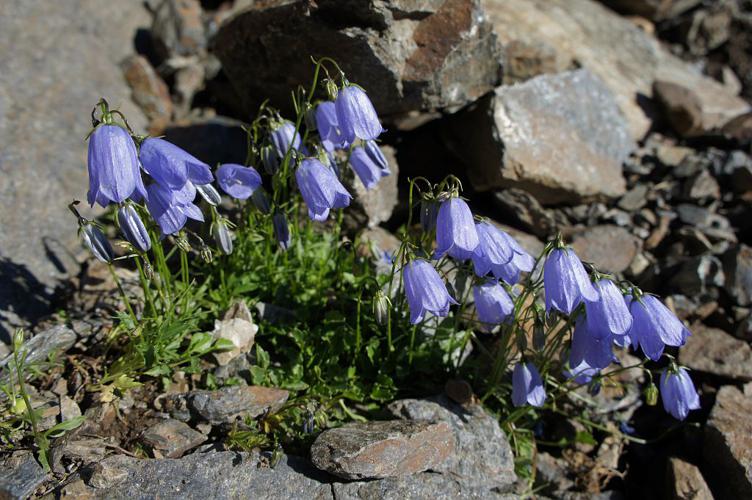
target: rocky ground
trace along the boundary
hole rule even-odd
[[[310,55],[333,55],[353,80],[364,83],[388,129],[384,146],[397,174],[375,192],[358,195],[359,215],[379,244],[388,249],[391,231],[404,222],[406,178],[422,175],[438,182],[447,172],[460,176],[474,201],[474,210],[508,226],[533,253],[560,231],[582,258],[662,296],[694,332],[678,359],[693,370],[703,406],[681,427],[652,407],[641,406],[639,394],[602,394],[606,419],[648,442],[609,439],[564,449],[542,446],[535,460],[537,495],[558,498],[747,498],[752,496],[752,433],[748,416],[752,408],[752,155],[752,37],[752,4],[745,0],[596,0],[266,1],[133,0],[103,5],[94,1],[77,1],[75,9],[51,7],[48,2],[9,3],[0,19],[0,189],[4,210],[0,212],[1,334],[28,321],[40,323],[30,344],[40,360],[56,349],[82,355],[109,327],[100,320],[118,307],[105,274],[76,255],[74,222],[60,207],[84,192],[83,143],[88,112],[101,94],[122,107],[137,128],[164,135],[208,163],[244,161],[246,136],[240,127],[264,98],[285,110],[291,87],[310,79]],[[388,405],[384,422],[350,425],[320,434],[307,457],[225,451],[213,441],[214,429],[231,423],[241,408],[256,408],[256,416],[286,401],[286,391],[246,386],[214,391],[184,391],[161,398],[142,393],[108,406],[84,399],[81,369],[52,378],[37,398],[51,421],[84,411],[89,418],[53,452],[53,476],[45,475],[27,452],[7,456],[0,491],[9,498],[45,493],[95,497],[176,497],[187,491],[191,496],[356,498],[503,497],[517,493],[510,445],[495,420],[469,398],[457,397],[456,391],[422,400],[400,400]],[[65,303],[74,328],[52,326],[38,319]],[[149,462],[133,457],[134,442],[151,451]],[[560,422],[562,435],[578,431]]]

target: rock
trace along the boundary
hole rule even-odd
[[[18,500],[29,498],[34,492],[47,478],[47,474],[31,453],[27,452],[16,452],[7,460],[0,471],[0,498]]]
[[[107,447],[107,442],[101,438],[71,439],[70,435],[66,435],[61,443],[56,442],[50,453],[50,464],[53,471],[58,474],[61,474],[83,465],[87,465],[101,460],[110,453]]]
[[[730,223],[728,219],[721,215],[713,213],[709,209],[690,204],[683,203],[676,206],[676,210],[679,220],[686,225],[691,226],[705,235],[713,239],[724,239],[730,241],[736,241],[736,237],[731,229]]]
[[[182,421],[187,421],[192,418],[198,418],[214,424],[229,423],[239,416],[247,415],[253,418],[270,409],[274,411],[287,401],[289,393],[285,390],[258,386],[230,386],[213,391],[197,390],[186,393],[164,395],[158,400],[162,410],[170,413],[172,417]]]
[[[656,147],[655,153],[657,158],[664,166],[675,167],[682,163],[682,162],[695,151],[690,148],[662,143]]]
[[[410,111],[460,107],[482,96],[500,82],[500,64],[496,38],[487,22],[477,0],[432,0],[425,2],[370,2],[355,0],[348,3],[347,15],[343,15],[341,4],[332,0],[316,2],[273,0],[238,9],[222,24],[213,40],[213,50],[241,99],[245,112],[253,112],[262,99],[268,97],[274,106],[290,109],[290,90],[298,85],[310,85],[313,67],[308,56],[334,55],[349,80],[365,87],[379,114],[386,115],[404,114]]]
[[[247,149],[247,133],[241,128],[242,123],[234,119],[218,116],[216,117],[181,121],[170,125],[164,130],[165,139],[177,145],[203,161],[211,165],[226,163],[232,163],[245,164]]]
[[[64,207],[74,198],[83,199],[87,191],[86,144],[82,141],[91,128],[90,113],[100,97],[106,97],[112,105],[120,107],[134,129],[142,133],[146,122],[140,110],[129,99],[130,92],[116,63],[132,51],[132,39],[137,27],[148,24],[148,14],[139,0],[118,1],[104,9],[98,1],[76,0],[64,3],[31,0],[4,4],[0,18],[0,148],[2,155],[0,193],[3,209],[0,213],[0,309],[0,341],[9,342],[13,327],[24,326],[48,312],[56,280],[78,273],[78,264],[72,256],[82,251],[77,241],[76,221]],[[84,209],[83,215],[90,218],[92,213]]]
[[[449,126],[460,150],[454,152],[468,164],[468,174],[474,187],[480,191],[503,187],[518,187],[526,190],[545,205],[566,202],[579,202],[584,199],[616,197],[623,194],[625,187],[621,165],[633,147],[626,124],[611,94],[601,81],[585,69],[553,75],[543,75],[513,86],[502,86],[452,119]]]
[[[722,265],[719,259],[712,255],[705,254],[686,259],[681,265],[676,273],[671,278],[668,283],[669,287],[677,291],[693,296],[695,296],[707,293],[709,287],[722,287],[725,282],[725,277]]]
[[[151,32],[154,42],[155,48],[162,59],[172,56],[188,56],[200,53],[206,46],[206,37],[202,17],[202,8],[199,0],[163,0],[155,12]]]
[[[73,399],[66,395],[60,396],[59,407],[59,412],[61,421],[65,421],[70,420],[74,418],[80,417],[82,414],[81,410],[77,403]]]
[[[273,468],[268,466],[268,457],[258,453],[216,452],[203,454],[195,453],[180,459],[137,459],[122,455],[110,456],[92,468],[86,481],[87,491],[94,498],[128,499],[137,498],[185,498],[192,499],[225,498],[255,498],[262,499],[307,498],[318,500],[333,500],[329,479],[318,472],[304,460],[296,457],[283,456]]]
[[[258,325],[254,324],[252,316],[247,306],[244,301],[238,301],[225,313],[224,318],[220,321],[215,321],[215,326],[212,335],[215,339],[222,339],[229,340],[235,346],[232,350],[214,353],[213,355],[219,365],[224,366],[237,357],[250,351],[254,343],[255,336],[258,331]]]
[[[379,146],[388,162],[391,174],[380,179],[377,185],[368,191],[361,181],[351,174],[343,176],[346,180],[346,184],[353,196],[352,208],[347,212],[347,216],[353,220],[358,228],[366,227],[371,228],[389,220],[398,202],[398,184],[399,170],[394,149],[389,146]]]
[[[711,127],[720,126],[731,118],[749,109],[749,104],[731,93],[720,83],[703,75],[695,68],[673,55],[653,37],[638,28],[632,23],[592,0],[483,0],[483,4],[501,41],[505,44],[512,40],[539,41],[553,47],[560,58],[576,60],[579,66],[588,70],[601,79],[614,96],[628,123],[632,138],[641,139],[648,130],[652,121],[650,117],[651,110],[645,98],[652,98],[654,81],[661,80],[680,84],[691,89],[697,98],[701,113],[705,117],[704,126]],[[719,119],[718,123],[711,122],[713,117]]]
[[[695,370],[742,381],[752,381],[752,349],[746,342],[737,339],[720,329],[708,327],[699,324],[692,327],[692,334],[688,339],[686,344],[679,351],[679,362]]]
[[[610,225],[600,225],[588,228],[581,232],[574,235],[571,244],[580,259],[584,261],[593,263],[600,270],[611,273],[620,273],[626,270],[637,254],[641,249],[641,242],[626,229],[622,227]]]
[[[731,177],[731,186],[735,193],[744,193],[748,191],[752,191],[752,158],[742,151],[737,150],[730,153],[726,162],[723,167],[723,173]]]
[[[552,213],[541,206],[541,204],[529,193],[521,189],[511,188],[494,193],[494,203],[507,215],[513,218],[527,231],[544,238],[549,237],[557,231],[558,225]]]
[[[121,61],[121,66],[125,79],[131,88],[133,101],[139,105],[146,116],[152,122],[152,126],[163,127],[171,119],[173,107],[168,87],[158,74],[154,70],[147,59],[140,55],[132,55]]]
[[[653,92],[656,98],[663,108],[666,117],[674,130],[681,136],[688,137],[699,135],[706,130],[703,124],[703,114],[701,104],[696,94],[689,88],[678,83],[658,80],[653,83]]]
[[[179,458],[188,451],[202,444],[206,439],[205,435],[193,429],[184,423],[177,420],[167,419],[152,426],[143,433],[142,438],[145,444],[152,448],[157,458]]]
[[[692,464],[675,457],[671,457],[668,464],[669,488],[672,500],[713,500],[713,496],[698,467]]]
[[[685,182],[683,186],[683,197],[689,200],[704,203],[720,199],[721,195],[720,187],[718,183],[711,173],[706,170],[702,171]]]
[[[344,483],[333,483],[332,488],[335,500],[366,500],[387,499],[391,500],[412,499],[431,499],[446,498],[466,500],[484,498],[494,499],[494,498],[511,500],[517,496],[501,494],[479,488],[475,488],[462,484],[448,475],[426,472],[413,475],[403,476],[371,481]]]
[[[445,422],[436,423],[399,420],[385,421],[353,422],[341,427],[327,430],[320,434],[311,448],[311,458],[314,465],[320,469],[342,478],[352,480],[385,478],[413,474],[436,468],[446,460],[454,451],[454,438],[450,426]]]
[[[561,495],[561,492],[568,490],[574,486],[574,482],[567,477],[568,467],[567,461],[561,458],[557,458],[546,452],[538,452],[535,463],[535,484],[540,487],[542,493],[556,497]]]
[[[752,421],[749,417],[752,412],[752,397],[746,396],[734,386],[725,386],[719,390],[704,433],[703,457],[706,470],[712,472],[710,483],[718,494],[717,498],[752,498]]]
[[[735,74],[739,76],[742,82],[743,92],[744,97],[748,99],[752,98],[752,63],[749,57],[750,49],[752,46],[752,16],[748,11],[734,16],[731,24],[728,45],[725,52],[728,54],[729,64]]]
[[[446,396],[442,395],[434,398],[421,400],[409,399],[394,401],[388,405],[389,412],[398,417],[413,420],[440,421],[447,422],[451,427],[456,438],[455,450],[443,464],[434,468],[434,471],[447,474],[463,486],[485,490],[508,491],[517,478],[514,472],[514,462],[509,442],[499,426],[498,421],[479,405],[462,406],[452,402]]]
[[[641,16],[656,21],[670,19],[698,5],[703,0],[601,0],[604,4],[620,13]]]
[[[726,282],[726,291],[739,306],[747,306],[752,305],[752,248],[743,243],[728,250],[723,257],[723,264],[727,279]]]
[[[526,42],[512,39],[504,48],[504,83],[509,84],[524,81],[539,75],[557,73],[567,70],[571,65],[571,61],[560,61],[555,50],[545,43],[537,41]]]
[[[21,350],[26,353],[26,363],[30,365],[47,361],[54,354],[60,354],[64,353],[74,345],[76,341],[76,334],[69,328],[65,325],[57,325],[43,331],[32,337],[27,339],[22,345]],[[13,354],[11,353],[0,362],[0,369],[7,366],[12,367]],[[0,379],[5,379],[8,375],[7,371],[14,369],[9,367]]]

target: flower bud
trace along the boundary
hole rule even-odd
[[[90,222],[86,222],[81,225],[79,230],[80,236],[84,244],[98,260],[107,263],[111,263],[114,258],[114,254],[111,246],[105,235],[103,233],[97,226]]]
[[[117,211],[117,220],[121,230],[127,241],[137,249],[142,252],[148,251],[151,247],[151,241],[148,233],[144,225],[135,208],[129,204],[125,204]]]
[[[533,348],[537,351],[543,351],[545,344],[545,332],[543,323],[537,320],[536,320],[533,331]]]
[[[517,335],[516,338],[517,347],[520,353],[523,353],[527,348],[527,340],[525,334],[520,334],[522,335]]]
[[[175,235],[175,243],[178,248],[185,252],[191,252],[192,248],[184,232],[181,231]]]
[[[273,220],[274,232],[278,243],[282,249],[286,251],[289,247],[291,242],[291,238],[288,225],[287,220],[284,214],[280,212],[274,213]]]
[[[251,200],[256,208],[263,214],[269,214],[271,209],[270,205],[270,201],[268,196],[265,190],[261,186],[255,190],[251,196]]]
[[[373,302],[373,312],[376,320],[379,325],[385,325],[388,320],[390,309],[390,302],[382,290],[379,290],[374,297]]]
[[[262,163],[267,174],[272,175],[278,170],[279,166],[279,160],[277,156],[275,151],[271,145],[266,145],[261,148],[260,154]]]
[[[21,348],[23,346],[24,338],[24,333],[23,329],[18,328],[15,332],[13,336],[13,348],[14,352],[18,352]]]
[[[309,104],[304,116],[305,124],[307,129],[312,132],[315,132],[317,129],[315,108]]]
[[[646,404],[650,406],[654,406],[657,404],[659,391],[655,384],[651,382],[649,386],[644,390],[645,400],[646,398]]]
[[[208,203],[213,206],[218,206],[221,202],[221,197],[215,187],[211,184],[200,184],[195,186],[198,192],[204,200]]]
[[[225,255],[230,255],[233,250],[233,235],[227,225],[227,221],[223,218],[219,218],[212,226],[212,235],[217,246]]]
[[[422,199],[420,206],[420,223],[424,231],[428,232],[435,228],[438,215],[439,205],[436,201],[432,200]]]

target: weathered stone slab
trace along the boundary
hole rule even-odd
[[[287,390],[257,386],[231,386],[212,391],[204,390],[197,390],[186,393],[174,394],[168,394],[159,400],[159,406],[178,420],[187,421],[193,418],[202,419],[211,423],[216,424],[233,421],[237,417],[243,415],[255,417],[270,409],[276,409],[287,401],[289,394]]]
[[[152,426],[144,432],[142,438],[145,443],[153,449],[155,453],[166,458],[178,458],[188,451],[198,446],[206,440],[206,436],[190,427],[186,424],[177,420],[167,419]]]
[[[688,339],[686,344],[679,351],[679,362],[695,370],[743,381],[752,381],[752,350],[747,342],[735,338],[723,330],[697,325],[692,328],[692,334]]]
[[[620,273],[627,269],[641,248],[641,241],[626,229],[618,226],[610,225],[601,225],[588,228],[581,232],[574,235],[572,242],[572,246],[581,260],[593,263],[601,271],[611,273]]]

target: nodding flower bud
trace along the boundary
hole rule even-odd
[[[288,223],[284,213],[278,212],[273,215],[273,224],[275,236],[280,247],[285,251],[290,247],[291,239]]]
[[[420,223],[423,230],[429,232],[435,228],[439,209],[439,203],[433,199],[424,199],[421,200],[420,209]]]
[[[195,186],[197,191],[206,202],[213,206],[218,206],[221,202],[221,197],[219,193],[216,189],[212,184],[197,184]]]
[[[114,254],[111,245],[101,230],[91,222],[86,221],[80,226],[79,233],[84,244],[98,260],[107,263],[111,263],[114,259]]]
[[[226,219],[220,217],[212,226],[212,236],[218,248],[226,255],[230,255],[233,251],[233,235],[228,226],[228,223]]]
[[[646,404],[650,406],[656,406],[658,399],[658,393],[659,395],[658,389],[655,384],[651,382],[648,386],[644,391],[645,398],[646,400]]]
[[[147,231],[142,221],[134,207],[129,204],[125,204],[117,211],[117,220],[121,230],[126,239],[133,247],[142,252],[148,251],[151,247],[151,240]]]
[[[373,312],[376,320],[379,325],[385,325],[388,321],[390,310],[391,303],[388,298],[383,292],[382,290],[378,290],[375,295],[373,301]]]
[[[271,145],[266,145],[261,148],[260,153],[262,163],[267,174],[272,175],[278,170],[279,166],[279,160],[276,153],[274,149]]]
[[[251,200],[254,205],[261,213],[265,214],[269,214],[271,210],[270,201],[268,196],[265,190],[261,187],[257,188],[251,196]]]
[[[24,341],[24,333],[23,329],[19,328],[15,332],[13,336],[13,349],[16,353],[22,348]]]
[[[181,231],[174,235],[175,237],[175,245],[181,250],[185,252],[191,252],[192,248],[184,232]]]

